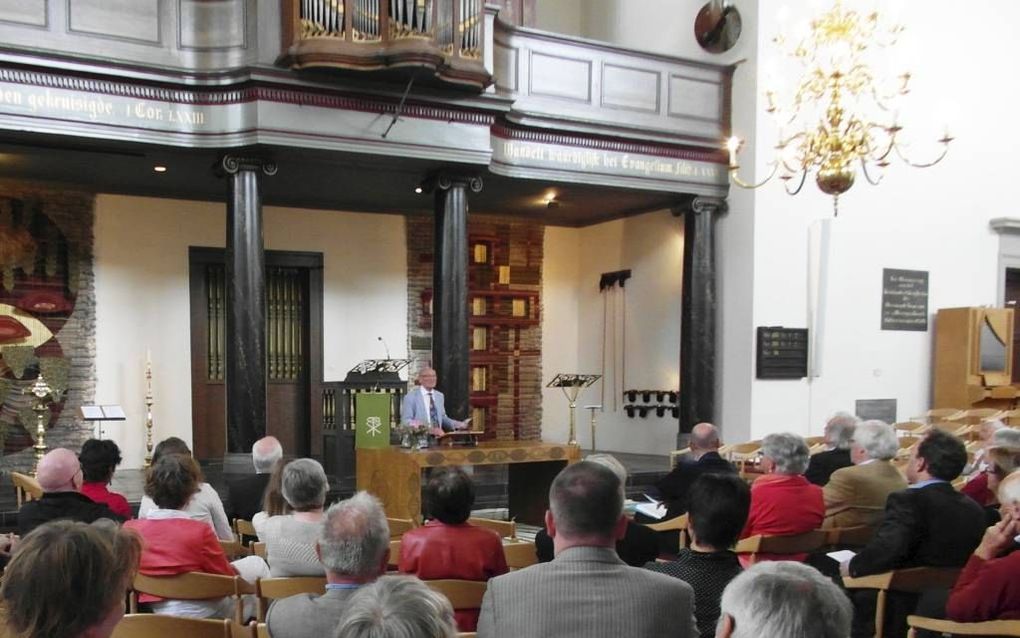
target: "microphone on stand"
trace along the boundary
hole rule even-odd
[[[387,360],[391,359],[390,352],[388,346],[386,342],[381,335],[376,338],[383,344],[386,354],[386,356]]]

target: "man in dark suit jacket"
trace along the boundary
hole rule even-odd
[[[63,448],[57,448],[44,455],[38,465],[36,478],[43,490],[43,496],[38,500],[24,503],[18,513],[18,534],[23,537],[40,525],[53,520],[69,520],[91,523],[101,518],[107,518],[117,522],[123,522],[124,518],[112,512],[105,504],[95,502],[79,492],[83,482],[83,474],[77,457],[73,451]]]
[[[857,577],[903,568],[919,566],[946,567],[961,567],[980,542],[985,530],[985,520],[982,508],[970,498],[957,492],[949,482],[958,476],[966,463],[967,454],[963,443],[952,435],[935,428],[920,442],[912,454],[907,470],[908,488],[889,495],[883,519],[869,544],[851,559],[841,565],[841,574]],[[917,597],[909,595],[890,596],[885,635],[901,636],[906,634],[905,616],[913,611]],[[865,590],[853,593],[855,605],[854,636],[873,634],[874,592]]]
[[[274,436],[267,436],[256,441],[252,448],[252,459],[256,474],[230,479],[228,483],[231,518],[236,518],[251,521],[254,515],[263,509],[263,497],[265,489],[275,465],[282,458],[283,451],[280,443]]]
[[[699,423],[692,429],[690,440],[691,453],[681,457],[676,467],[658,482],[656,486],[662,499],[666,505],[667,510],[664,520],[677,517],[687,512],[688,506],[688,494],[691,487],[701,475],[711,473],[734,474],[736,470],[731,463],[721,458],[718,452],[720,441],[718,429],[712,423]]]
[[[837,470],[854,465],[851,459],[850,446],[858,419],[854,416],[844,412],[838,412],[826,423],[824,434],[825,440],[828,450],[812,455],[805,476],[811,483],[824,487],[828,482],[831,474]]]

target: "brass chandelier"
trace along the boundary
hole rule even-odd
[[[738,176],[737,154],[743,143],[738,137],[730,137],[725,144],[729,154],[729,172],[733,183],[743,188],[758,188],[778,174],[790,196],[799,193],[809,172],[815,172],[815,181],[820,190],[834,197],[834,209],[838,214],[838,197],[854,185],[858,163],[869,184],[878,185],[893,153],[908,165],[920,168],[933,166],[944,158],[953,139],[947,131],[937,141],[942,144],[941,153],[931,161],[917,163],[908,158],[900,134],[903,128],[898,121],[896,102],[909,93],[911,76],[908,71],[887,80],[879,77],[871,63],[879,56],[886,58],[903,30],[901,25],[881,26],[877,12],[865,14],[843,8],[841,0],[835,0],[834,6],[810,23],[806,35],[788,41],[782,34],[772,40],[783,53],[797,61],[803,70],[786,104],[782,103],[774,88],[765,90],[766,110],[777,122],[779,139],[769,175],[757,184],[747,183]]]

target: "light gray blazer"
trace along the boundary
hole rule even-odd
[[[331,637],[335,634],[339,620],[346,608],[347,600],[358,590],[352,589],[328,590],[323,595],[301,594],[278,600],[272,604],[267,613],[266,621],[271,638],[308,638]]]
[[[416,420],[422,423],[429,423],[429,416],[427,398],[422,392],[421,386],[416,386],[404,396],[401,409],[401,422],[406,423],[411,420]],[[439,427],[445,431],[452,431],[455,427],[454,420],[447,415],[445,409],[445,397],[439,390],[433,390],[433,401],[436,407],[439,423],[432,426]]]
[[[615,638],[626,636],[643,637],[698,638],[694,615],[694,594],[690,585],[678,579],[627,565],[620,560],[613,548],[589,547],[574,547],[561,552],[552,562],[536,565],[491,579],[482,604],[477,632],[480,638],[558,637]]]

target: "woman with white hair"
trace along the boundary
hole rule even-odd
[[[741,538],[759,535],[796,535],[816,529],[821,526],[825,513],[822,488],[809,482],[804,476],[810,457],[809,448],[802,437],[790,433],[768,434],[762,441],[762,468],[765,473],[752,484],[750,513]],[[781,555],[784,560],[803,560],[806,554]],[[759,553],[758,560],[769,560],[778,558]],[[743,554],[740,561],[747,566],[748,560]]]
[[[325,501],[329,487],[326,475],[321,465],[313,459],[303,458],[288,463],[282,470],[281,493],[292,511],[288,514],[272,516],[254,521],[259,540],[265,542],[272,577],[299,576],[320,576],[325,574],[323,565],[318,559],[315,549],[321,526]]]
[[[1020,430],[1004,426],[1000,422],[990,421],[984,423],[992,425],[991,434],[986,443],[981,471],[975,474],[959,491],[970,497],[984,507],[990,507],[997,504],[996,493],[999,481],[1004,477],[1020,467]],[[1002,427],[994,427],[997,422]]]

